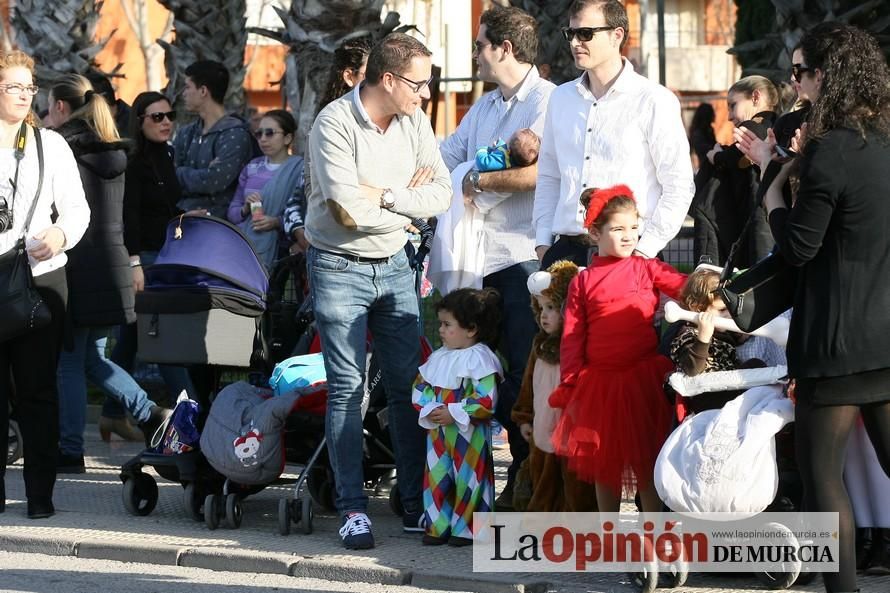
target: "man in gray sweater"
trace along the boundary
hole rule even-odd
[[[405,228],[413,217],[428,218],[448,209],[452,193],[448,171],[439,153],[430,122],[420,107],[422,100],[430,96],[431,52],[420,42],[405,34],[391,34],[374,47],[369,56],[365,82],[356,90],[328,105],[317,117],[309,137],[310,190],[307,201],[306,237],[310,245],[308,254],[311,294],[328,377],[327,446],[337,485],[337,507],[342,516],[341,538],[346,548],[361,549],[374,547],[363,486],[362,404],[366,364],[366,340],[369,329],[381,367],[388,400],[388,420],[394,447],[405,531],[423,531],[422,490],[425,442],[411,398],[411,388],[419,363],[419,314],[412,269],[404,248],[407,240]]]

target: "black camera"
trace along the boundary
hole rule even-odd
[[[13,225],[13,213],[9,208],[7,201],[4,197],[0,196],[0,233],[4,233],[11,229]]]

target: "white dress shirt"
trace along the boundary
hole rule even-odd
[[[637,250],[652,258],[676,235],[682,224],[694,194],[693,174],[688,142],[681,118],[679,100],[669,90],[634,72],[631,64],[623,59],[623,69],[613,85],[599,100],[589,91],[586,72],[579,78],[559,86],[552,94],[546,116],[534,205],[534,222],[537,245],[552,245],[554,235],[583,235],[584,208],[578,200],[585,188],[603,188],[621,184],[628,185],[634,193],[641,216],[641,236]]]
[[[497,89],[482,96],[462,119],[457,130],[441,144],[440,149],[445,164],[451,172],[460,164],[475,158],[476,151],[499,140],[507,140],[517,129],[530,128],[541,138],[544,132],[544,120],[550,94],[556,86],[541,78],[536,67],[532,66],[516,94],[509,101],[505,101],[501,91]],[[483,227],[485,256],[484,275],[488,275],[522,262],[536,259],[534,235],[532,220],[534,192],[516,192],[487,212]]]

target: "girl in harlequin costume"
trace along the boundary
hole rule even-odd
[[[597,510],[595,492],[592,485],[580,481],[566,466],[567,460],[554,455],[551,437],[561,411],[549,405],[548,398],[560,381],[560,345],[563,327],[563,308],[570,283],[578,274],[579,268],[570,261],[557,261],[545,271],[536,272],[528,278],[528,288],[532,296],[531,302],[540,330],[535,337],[518,398],[512,410],[512,418],[530,445],[528,461],[532,495],[524,510],[534,512],[584,512]]]
[[[491,420],[495,406],[496,384],[504,376],[500,363],[490,347],[494,347],[499,331],[499,294],[493,289],[478,290],[465,288],[448,293],[437,305],[439,333],[443,346],[434,352],[420,368],[413,390],[413,402],[419,413],[419,424],[428,430],[423,499],[426,519],[425,545],[471,545],[473,540],[472,513],[493,511],[494,478],[491,442]]]
[[[585,190],[580,199],[587,208],[585,224],[598,247],[598,252],[570,286],[567,298],[563,335],[560,352],[561,384],[551,395],[550,404],[564,410],[551,438],[556,454],[568,458],[568,467],[583,480],[594,483],[599,512],[619,512],[622,487],[637,487],[644,511],[655,512],[663,508],[653,485],[654,463],[671,426],[671,412],[662,384],[674,365],[669,359],[658,353],[658,339],[652,325],[661,292],[678,300],[686,277],[661,261],[634,255],[638,237],[639,214],[631,190],[624,185],[602,190]]]

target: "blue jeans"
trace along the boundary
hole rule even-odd
[[[84,451],[84,431],[86,423],[87,381],[97,386],[131,413],[138,422],[149,420],[151,410],[155,404],[149,400],[146,393],[125,370],[105,357],[109,328],[78,328],[73,329],[73,351],[62,350],[57,370],[59,396],[60,448],[63,453],[69,455],[81,455]]]
[[[420,339],[418,304],[414,286],[414,275],[404,250],[400,250],[385,262],[374,264],[356,263],[334,254],[310,248],[308,254],[311,297],[323,351],[328,384],[326,431],[328,453],[335,476],[337,493],[336,506],[341,513],[366,512],[368,500],[363,489],[363,435],[361,406],[365,388],[366,346],[367,335],[370,330],[382,372],[383,384],[387,395],[389,428],[395,455],[399,489],[403,506],[407,512],[420,511],[422,502],[423,467],[425,460],[425,432],[418,424],[418,414],[412,404],[411,388],[418,371]]]
[[[127,325],[118,326],[117,341],[112,353],[111,360],[129,373],[133,373],[137,351],[137,328],[135,323]],[[187,370],[184,366],[159,365],[160,373],[173,401],[184,390],[193,398],[197,395]],[[125,409],[114,399],[106,397],[102,410],[102,416],[110,418],[120,418],[125,416]],[[144,267],[150,265],[157,259],[158,252],[140,252],[140,259]]]
[[[509,447],[513,461],[508,469],[508,484],[512,485],[520,464],[529,456],[529,444],[523,439],[518,428],[511,418],[511,412],[517,398],[534,338],[538,330],[530,304],[530,296],[527,286],[528,277],[539,269],[539,263],[536,259],[519,263],[484,277],[483,287],[497,289],[501,296],[501,331],[498,348],[507,365],[505,372],[505,381],[499,384],[494,418],[507,430]]]

